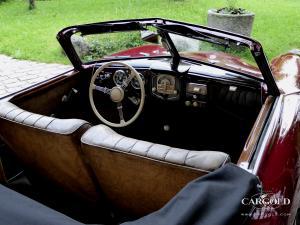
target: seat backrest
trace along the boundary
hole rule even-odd
[[[95,184],[90,176],[91,174],[83,159],[80,143],[80,139],[82,135],[91,125],[85,121],[77,119],[58,119],[37,114],[26,111],[9,102],[0,102],[0,136],[3,140],[10,148],[24,165],[32,171],[55,183],[66,191],[73,193],[86,200],[96,201],[98,197]]]
[[[203,151],[191,151],[143,141],[123,136],[118,134],[108,127],[103,125],[99,125],[91,128],[83,135],[81,139],[83,151],[95,174],[102,190],[107,199],[111,202],[112,206],[118,210],[123,214],[134,216],[142,216],[159,209],[166,203],[181,189],[190,181],[206,174],[215,169],[220,167],[229,160],[229,156],[223,152]]]

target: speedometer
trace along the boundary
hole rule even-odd
[[[132,87],[136,89],[140,89],[140,85],[136,77],[134,77],[131,82]],[[140,76],[144,84],[145,84],[145,80],[144,76],[140,73],[139,74]]]
[[[158,93],[170,95],[174,94],[176,90],[175,85],[175,77],[168,75],[159,75],[157,79],[157,81],[156,88]]]
[[[114,73],[113,78],[113,80],[116,85],[121,86],[128,77],[128,74],[123,70],[118,70]]]
[[[180,97],[179,93],[180,89],[180,80],[174,76],[173,75],[165,74],[157,74],[159,75],[154,74],[153,76],[152,74],[152,88],[151,86],[152,94],[155,96],[161,99],[168,100],[178,100]]]

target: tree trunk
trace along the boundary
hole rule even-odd
[[[29,0],[29,10],[31,10],[35,8],[35,0]]]

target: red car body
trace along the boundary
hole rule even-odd
[[[299,167],[300,143],[300,119],[299,115],[300,109],[300,51],[296,50],[280,56],[272,60],[270,66],[277,84],[281,91],[281,94],[276,101],[273,111],[265,127],[265,131],[262,137],[262,142],[257,153],[257,158],[251,162],[252,166],[250,170],[259,177],[263,185],[264,189],[277,195],[291,200],[290,206],[283,206],[277,209],[267,208],[253,215],[251,224],[258,225],[281,225],[292,224],[298,208],[300,199]],[[198,52],[191,56],[200,61],[206,61],[210,59],[217,60],[226,66],[226,64],[234,65],[242,71],[246,71],[251,75],[262,78],[260,71],[255,67],[244,62],[241,59],[225,53]],[[112,56],[120,56],[139,57],[147,55],[152,56],[160,55],[165,49],[158,45],[147,45],[118,52]],[[250,166],[247,161],[239,161],[239,165],[246,169]]]
[[[264,78],[268,89],[273,99],[270,104],[271,113],[264,115],[260,115],[261,119],[258,119],[246,144],[238,163],[239,166],[258,176],[262,183],[263,189],[271,192],[278,196],[289,198],[291,200],[291,204],[274,209],[274,208],[262,209],[259,213],[252,216],[251,224],[260,225],[280,225],[293,224],[300,203],[299,164],[300,142],[299,114],[300,100],[300,50],[295,50],[277,57],[269,63],[264,55],[262,47],[260,43],[250,38],[215,29],[176,21],[164,20],[162,18],[163,23],[171,26],[178,24],[192,28],[200,33],[209,34],[220,36],[225,39],[229,38],[249,46],[256,59],[259,69],[244,62],[239,58],[225,53],[206,52],[194,53],[190,57],[200,61],[216,60],[226,68],[226,64],[235,65],[236,70],[253,77]],[[150,56],[162,51],[161,47],[154,45],[149,46],[144,46],[120,52],[114,55],[129,56],[140,56],[146,53]],[[146,19],[141,21],[146,23],[150,20]],[[74,58],[73,64],[79,63]],[[124,23],[132,21],[121,21],[120,24]],[[64,29],[60,35],[64,35],[65,31]],[[71,52],[68,58],[72,58]],[[157,19],[153,21],[158,21],[161,19]],[[250,151],[248,148],[250,144]]]

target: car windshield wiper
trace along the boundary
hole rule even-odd
[[[223,46],[223,47],[227,48],[229,47],[229,43],[228,40],[223,40],[227,42],[221,42],[210,36],[202,33],[198,31],[192,29],[188,27],[180,25],[157,25],[155,26],[159,29],[165,30],[164,31],[180,35],[181,36],[185,36],[190,38],[197,39],[204,41],[213,43],[219,45]]]

